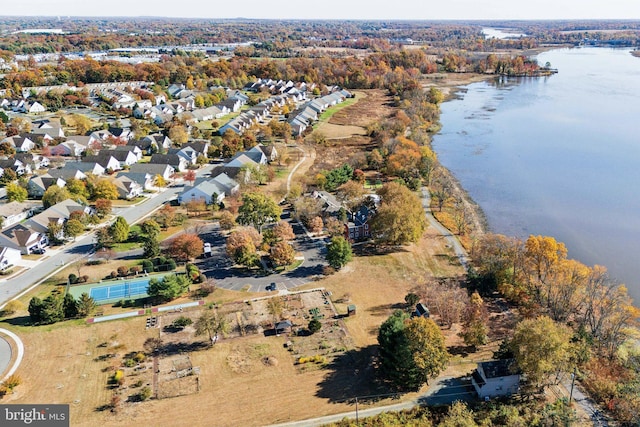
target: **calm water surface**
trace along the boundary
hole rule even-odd
[[[640,129],[640,58],[633,57],[628,51],[600,48],[576,48],[550,51],[539,55],[538,62],[560,69],[558,75],[535,79],[511,79],[472,84],[464,89],[460,99],[442,104],[442,131],[434,138],[433,145],[443,165],[450,169],[484,211],[492,231],[526,238],[529,234],[553,236],[567,245],[570,256],[590,265],[597,264],[606,266],[613,277],[627,284],[636,304],[640,303]]]

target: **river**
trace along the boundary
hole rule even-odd
[[[554,49],[538,55],[537,62],[559,69],[559,73],[550,77],[501,79],[472,84],[463,88],[458,99],[441,104],[441,132],[434,137],[433,146],[442,164],[450,170],[484,211],[491,231],[526,238],[529,234],[553,236],[567,245],[570,257],[591,265],[605,265],[612,277],[626,284],[636,304],[640,303],[640,174],[640,58],[633,57],[628,50],[599,48]]]

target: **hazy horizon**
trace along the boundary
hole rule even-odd
[[[337,0],[326,0],[320,5],[310,7],[292,6],[291,2],[276,0],[267,3],[256,0],[246,0],[236,5],[213,4],[202,0],[183,0],[177,8],[174,2],[167,0],[129,2],[124,0],[111,0],[108,5],[86,1],[70,0],[33,0],[22,2],[14,2],[4,5],[0,15],[7,17],[71,17],[78,18],[101,17],[162,18],[213,19],[328,20],[557,20],[629,20],[640,19],[640,3],[627,0],[612,0],[605,2],[598,0],[567,0],[560,2],[553,0],[539,0],[535,5],[514,3],[510,0],[451,0],[447,2],[423,2],[415,0],[396,0],[391,8],[389,1],[377,0],[344,2]]]

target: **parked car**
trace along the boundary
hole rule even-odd
[[[266,286],[266,290],[269,291],[275,291],[277,288],[277,286],[275,282],[273,282]]]
[[[211,244],[209,243],[204,243],[203,251],[204,253],[204,257],[211,257],[212,255],[212,251]]]
[[[43,254],[47,251],[46,250],[45,248],[37,248],[31,251],[33,252],[31,253],[36,254]]]

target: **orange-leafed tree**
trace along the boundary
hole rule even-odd
[[[203,242],[196,234],[188,233],[184,233],[170,241],[168,251],[171,256],[179,260],[192,260],[202,254],[203,248]]]

